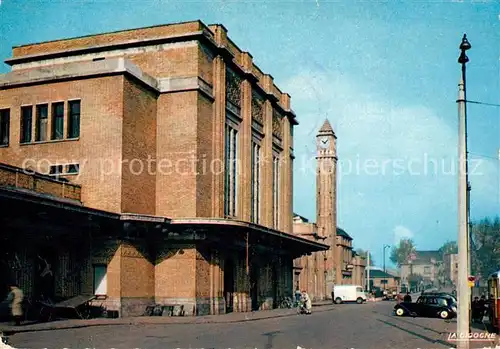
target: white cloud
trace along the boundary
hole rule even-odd
[[[498,208],[500,204],[500,160],[479,158],[471,156],[469,168],[470,173],[471,191],[471,214],[477,217],[476,213],[479,212],[494,215],[498,214]]]
[[[390,97],[384,96],[363,83],[350,76],[336,72],[324,71],[319,67],[316,72],[308,71],[300,72],[285,83],[284,88],[292,97],[292,106],[297,113],[300,125],[296,128],[294,150],[296,156],[297,172],[296,183],[315,183],[311,172],[303,171],[303,167],[315,168],[316,164],[314,157],[316,151],[315,136],[325,119],[328,118],[338,137],[339,175],[339,198],[354,203],[354,198],[342,198],[342,190],[350,188],[364,194],[358,196],[361,201],[373,195],[387,196],[398,193],[410,195],[420,194],[424,197],[430,195],[436,198],[433,202],[443,202],[455,192],[456,186],[449,176],[436,176],[432,179],[423,176],[425,163],[434,162],[438,164],[429,166],[429,171],[443,172],[448,171],[455,165],[456,147],[456,132],[431,110],[419,105],[403,106],[391,101]],[[378,169],[367,174],[367,161],[376,161]],[[400,174],[407,174],[411,171],[416,173],[403,180],[399,180]],[[374,202],[361,202],[360,205],[374,206]],[[346,177],[345,173],[353,174],[356,170],[355,176]],[[403,170],[399,169],[399,164],[403,164]],[[441,195],[435,195],[439,189]]]
[[[315,187],[316,150],[315,137],[324,120],[328,118],[338,137],[337,143],[339,160],[338,179],[338,224],[352,233],[356,241],[363,241],[365,246],[377,246],[380,232],[386,231],[389,239],[394,238],[397,243],[401,237],[414,237],[413,233],[403,226],[393,227],[403,224],[423,233],[415,237],[415,244],[425,246],[430,245],[428,233],[450,239],[456,230],[457,161],[457,127],[444,120],[455,121],[456,114],[453,109],[446,115],[439,115],[429,108],[421,105],[417,94],[413,103],[403,104],[377,90],[373,84],[342,73],[316,67],[314,71],[302,71],[281,85],[292,97],[292,107],[296,112],[300,125],[295,129],[294,146],[295,159],[294,192],[295,209],[314,218],[315,191],[310,189]],[[484,160],[477,170],[480,175],[471,176],[472,188],[472,213],[498,206],[499,196],[497,165]],[[373,160],[380,166],[375,175],[362,168],[358,172],[355,167],[359,160],[362,164]],[[403,171],[395,167],[394,161],[403,163]],[[389,166],[383,167],[385,161],[389,161]]]
[[[397,245],[401,239],[405,238],[410,239],[414,237],[414,235],[412,231],[405,227],[400,225],[399,225],[395,227],[393,231],[394,237],[394,244]]]
[[[298,129],[297,135],[306,139],[309,146],[313,146],[314,136],[326,117],[329,118],[339,138],[339,155],[345,159],[359,155],[372,158],[402,158],[423,157],[425,153],[430,157],[444,158],[456,155],[456,133],[429,109],[419,105],[409,106],[402,106],[387,101],[387,97],[379,95],[376,91],[370,90],[367,85],[343,74],[331,72],[303,72],[289,80],[285,85],[285,89],[291,93],[293,106],[298,112],[299,120],[302,124]]]

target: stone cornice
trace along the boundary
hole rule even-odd
[[[12,88],[27,85],[39,84],[53,82],[63,80],[74,80],[93,77],[121,74],[125,73],[135,78],[148,87],[154,90],[158,91],[157,80],[149,75],[143,72],[136,66],[124,58],[119,58],[115,59],[109,59],[92,62],[77,62],[49,67],[41,67],[27,71],[14,71],[0,76],[0,89]]]
[[[213,91],[212,86],[207,82],[200,77],[196,76],[192,77],[166,78],[161,79],[157,79],[158,85],[157,89],[159,93],[181,92],[184,91],[198,90],[211,100],[214,100]]]
[[[131,40],[125,42],[100,45],[89,47],[72,49],[60,51],[15,57],[5,60],[5,64],[12,65],[43,60],[57,58],[107,51],[125,49],[135,47],[158,45],[168,43],[181,42],[193,40],[199,40],[208,34],[204,30],[180,34],[168,36],[165,36],[147,39]]]
[[[62,65],[53,66],[49,69],[45,67],[41,67],[29,70],[29,72],[15,71],[0,76],[0,89],[6,89],[29,85],[48,83],[59,81],[67,81],[113,75],[122,74],[126,74],[132,77],[150,89],[157,93],[168,93],[197,90],[204,94],[209,99],[213,100],[212,86],[204,80],[198,76],[188,77],[171,78],[157,79],[145,73],[137,66],[125,58],[115,58],[96,61],[67,63]]]
[[[276,96],[273,92],[265,89],[259,84],[260,80],[252,71],[242,67],[235,61],[235,57],[228,47],[218,44],[214,39],[212,31],[206,27],[201,30],[179,34],[155,37],[146,39],[129,40],[124,42],[98,45],[89,47],[83,47],[65,50],[15,57],[5,60],[5,63],[12,66],[19,64],[88,54],[128,49],[133,48],[191,41],[195,40],[204,44],[216,54],[222,56],[227,64],[240,75],[251,82],[252,87],[260,91],[267,99],[271,100],[274,106],[279,109],[289,119],[291,124],[298,125],[295,114],[289,109],[284,108],[281,104],[280,96]],[[199,89],[206,94],[206,89]],[[83,61],[78,64],[84,64],[88,62]]]

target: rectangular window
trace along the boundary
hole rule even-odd
[[[78,138],[80,135],[80,101],[70,101],[68,104],[68,138]]]
[[[102,296],[107,295],[107,266],[105,265],[94,265],[94,273],[93,277],[94,291],[94,295],[98,296]]]
[[[10,109],[2,109],[4,110],[0,110],[0,145],[3,146],[7,146],[9,145],[10,123]]]
[[[225,132],[225,194],[224,207],[225,215],[227,216],[236,217],[237,187],[238,180],[237,161],[238,137],[238,131],[229,125],[226,125]]]
[[[64,102],[61,102],[57,103],[53,103],[52,106],[52,132],[51,139],[63,139],[64,135]]]
[[[426,266],[425,268],[424,266],[424,274],[431,274],[431,268]]]
[[[37,108],[36,132],[36,141],[46,141],[47,139],[48,116],[48,105],[44,104],[46,105],[38,105]]]
[[[51,167],[50,165],[49,175],[55,175],[53,176],[61,175],[63,172],[63,165],[52,165]]]
[[[32,121],[33,107],[31,106],[23,106],[25,107],[21,107],[21,111],[20,140],[21,143],[28,143],[32,141]]]
[[[251,222],[259,224],[260,220],[260,150],[261,148],[259,144],[252,142],[251,170],[251,183],[252,187],[251,196]]]
[[[273,155],[273,188],[272,186],[273,194],[272,208],[273,212],[273,226],[275,229],[279,229],[280,217],[280,189],[280,161],[279,155]]]
[[[229,133],[230,133],[228,124],[225,128],[225,145],[224,150],[225,148],[224,167],[224,176],[225,174],[224,181],[224,212],[225,216],[229,215],[229,203],[230,191],[229,187],[230,179],[230,156],[229,158],[230,150],[230,138]]]
[[[79,164],[71,164],[67,166],[67,173],[70,174],[78,174],[79,172]]]

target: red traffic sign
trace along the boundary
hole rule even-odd
[[[469,276],[468,279],[468,281],[473,282],[474,282],[476,278],[473,276]]]

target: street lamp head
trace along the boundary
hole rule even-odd
[[[464,34],[460,47],[461,53],[458,59],[458,63],[463,64],[469,62],[469,58],[467,56],[465,52],[471,48],[471,45],[468,40],[466,36],[466,34]]]
[[[468,40],[466,36],[466,34],[464,34],[462,40],[461,45],[460,43],[460,48],[462,51],[466,51],[470,49],[471,47],[471,45]]]
[[[458,59],[458,63],[463,64],[464,64],[470,61],[469,60],[469,59],[465,53],[465,51],[462,51],[461,54]]]

